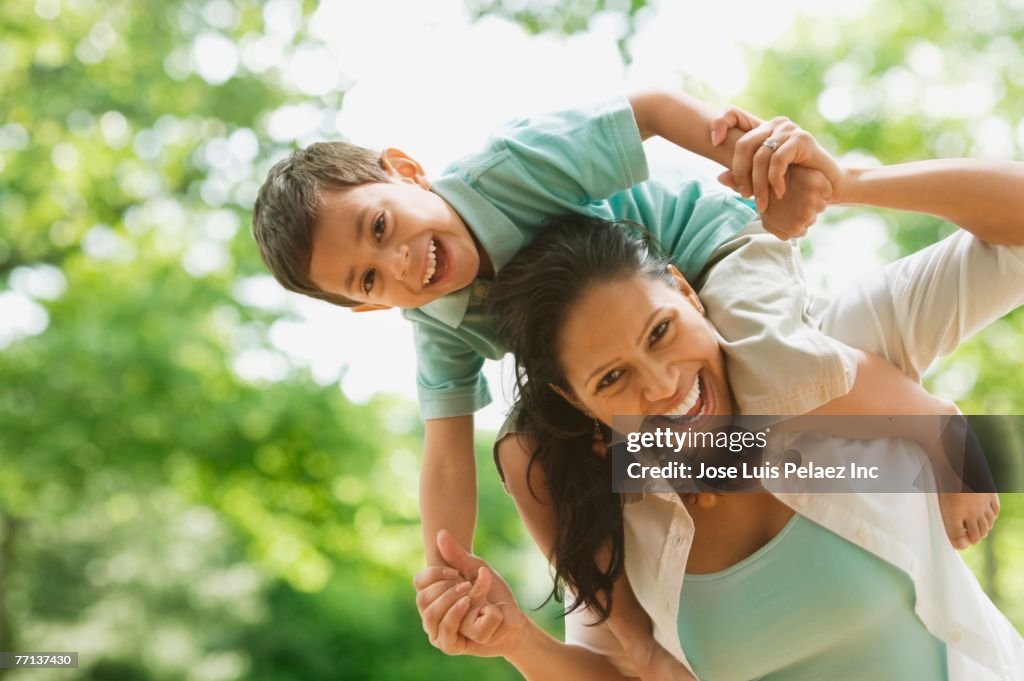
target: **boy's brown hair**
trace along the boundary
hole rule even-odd
[[[345,297],[324,291],[315,285],[309,277],[312,245],[312,229],[324,191],[339,190],[371,182],[385,182],[389,179],[380,162],[380,153],[344,142],[319,142],[297,150],[271,168],[259,192],[253,210],[253,233],[263,261],[277,281],[286,289],[342,306],[351,307],[359,304]]]

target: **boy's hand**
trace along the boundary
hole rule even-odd
[[[424,628],[432,644],[449,655],[469,654],[484,657],[507,656],[521,636],[527,621],[506,582],[481,559],[467,552],[449,533],[442,531],[437,534],[437,546],[448,567],[437,566],[429,567],[415,576],[414,583],[418,593],[416,600]]]
[[[734,128],[747,132],[735,145],[731,170],[722,174],[718,179],[745,197],[753,195],[759,211],[765,214],[766,229],[782,238],[801,236],[813,222],[813,217],[822,210],[844,180],[844,173],[832,158],[811,135],[783,116],[765,122],[733,106],[710,123],[712,144],[718,145],[724,140],[729,129]],[[788,205],[783,203],[775,215],[771,215],[771,206],[784,200],[789,188],[798,193],[797,199]],[[822,178],[790,167],[796,164],[821,172]]]
[[[783,240],[802,237],[826,208],[832,195],[832,185],[822,173],[799,166],[793,166],[788,171],[789,189],[781,199],[771,199],[766,210],[761,211],[762,226],[765,230]]]

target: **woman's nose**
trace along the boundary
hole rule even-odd
[[[678,380],[678,372],[669,364],[659,364],[646,366],[643,373],[643,386],[642,390],[644,398],[650,403],[654,403],[666,400],[676,394],[679,389]]]
[[[397,248],[392,256],[391,267],[391,271],[394,278],[399,281],[402,281],[408,273],[410,257],[410,250],[408,245],[403,244]]]

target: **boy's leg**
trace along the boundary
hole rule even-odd
[[[917,381],[936,358],[954,350],[960,342],[1024,303],[1024,246],[993,246],[960,231],[940,242],[886,266],[823,307],[820,317],[823,331],[847,344],[883,356]],[[979,495],[947,493],[938,495],[944,522],[951,540],[959,548],[964,548],[964,531],[973,544],[985,535],[1000,507],[994,494]],[[993,489],[989,463],[963,418],[950,422],[965,428],[953,435],[958,444],[952,449],[954,468],[960,471],[969,489]]]
[[[1024,303],[1024,246],[994,246],[983,242],[964,232],[957,232],[944,240],[887,265],[824,306],[819,318],[823,332],[848,345],[883,356],[917,381],[937,358],[949,353],[970,336]]]

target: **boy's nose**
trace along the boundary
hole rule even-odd
[[[410,251],[408,246],[403,244],[397,248],[392,258],[391,268],[394,278],[399,281],[403,280],[408,272],[410,257]]]

